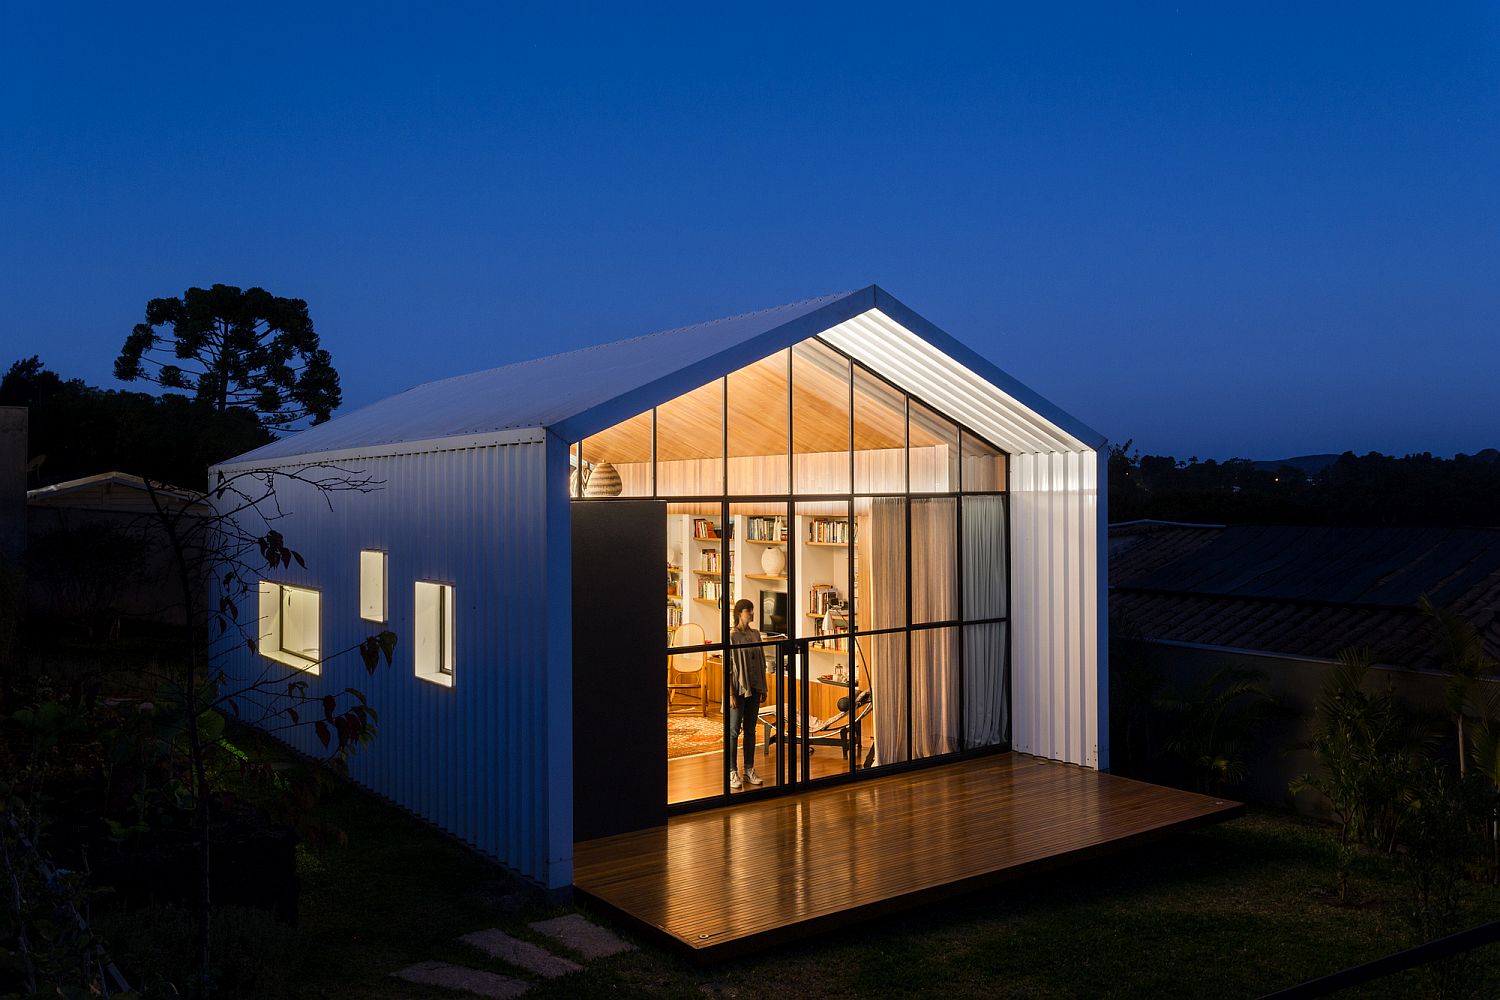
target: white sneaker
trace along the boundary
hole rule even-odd
[[[730,788],[736,790],[742,787],[741,779],[738,771],[731,769],[729,773],[729,782]]]
[[[762,785],[763,781],[754,768],[752,767],[746,770],[745,775],[745,781],[753,785]]]

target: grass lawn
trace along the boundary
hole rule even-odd
[[[1254,811],[1244,818],[1082,866],[1017,882],[981,894],[872,921],[801,945],[701,970],[654,947],[592,963],[581,974],[535,985],[530,997],[632,996],[824,998],[869,996],[1000,997],[1251,997],[1389,953],[1412,943],[1401,918],[1402,895],[1379,859],[1363,858],[1355,879],[1356,906],[1336,906],[1323,891],[1333,873],[1328,837],[1319,827],[1279,814]],[[387,973],[418,960],[443,959],[506,973],[453,941],[463,933],[494,925],[535,940],[526,922],[561,912],[525,903],[502,873],[415,819],[351,788],[330,804],[330,817],[350,833],[348,847],[301,852],[301,931],[308,950],[298,969],[299,997],[409,998],[462,996],[390,980]],[[1418,970],[1342,996],[1406,998],[1431,994],[1429,978]],[[1481,997],[1500,994],[1500,946],[1490,946],[1473,957]],[[1500,918],[1500,891],[1475,885],[1469,895],[1469,925]]]

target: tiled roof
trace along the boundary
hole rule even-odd
[[[1372,646],[1381,662],[1421,669],[1437,667],[1428,621],[1416,607],[1421,594],[1470,619],[1485,637],[1489,653],[1500,658],[1500,531],[1488,529],[1342,528],[1189,525],[1139,522],[1111,527],[1111,612],[1116,634],[1323,658],[1355,644]]]

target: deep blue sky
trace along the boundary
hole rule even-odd
[[[110,386],[110,362],[148,299],[219,281],[305,298],[343,377],[347,409],[427,379],[875,282],[1108,436],[1159,454],[1269,458],[1323,451],[1475,451],[1500,441],[1500,8],[1493,4],[1119,4],[963,12],[910,4],[818,14],[804,5],[709,13],[699,5],[620,15],[575,11],[538,15],[431,4],[325,13],[312,4],[74,9],[0,0],[0,361],[38,352],[53,369]]]

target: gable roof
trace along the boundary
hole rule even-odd
[[[234,458],[223,465],[274,464],[309,456],[537,428],[550,429],[568,441],[581,439],[805,339],[818,335],[1011,451],[1078,451],[1101,448],[1103,438],[926,321],[874,285],[857,291],[822,296],[764,310],[645,335],[423,384]]]
[[[1500,657],[1500,530],[1475,528],[1333,527],[1242,525],[1187,525],[1145,522],[1110,526],[1111,607],[1121,633],[1151,639],[1328,659],[1348,646],[1369,645],[1383,663],[1425,669],[1437,667],[1428,621],[1416,606],[1420,595],[1467,618],[1481,631],[1489,654]]]
[[[118,471],[111,471],[30,490],[25,494],[28,506],[140,512],[155,511],[146,482],[142,477]],[[190,505],[206,504],[206,497],[200,493],[153,481],[152,488],[164,501]]]

